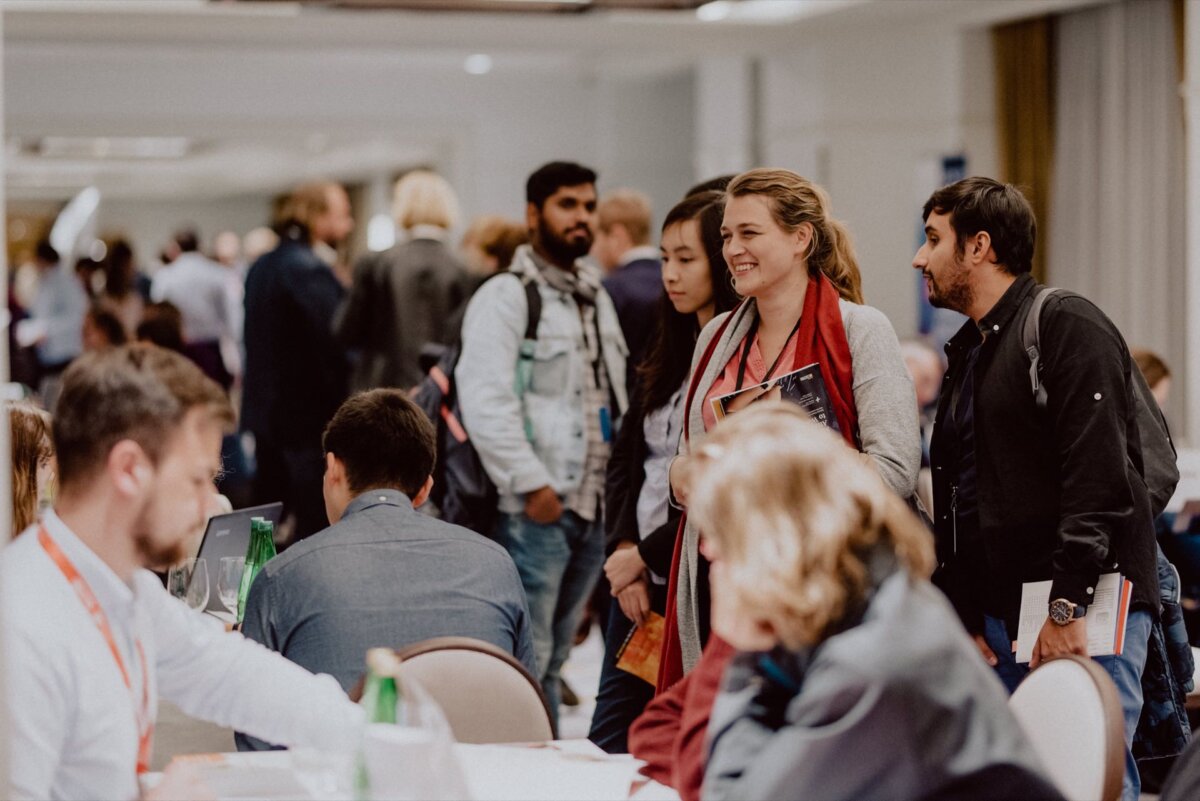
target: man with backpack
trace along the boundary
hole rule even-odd
[[[1142,678],[1151,631],[1160,609],[1150,478],[1144,452],[1151,433],[1139,431],[1139,375],[1119,330],[1094,304],[1074,294],[1058,292],[1038,298],[1040,288],[1030,274],[1036,226],[1029,203],[1015,187],[976,176],[937,190],[924,206],[926,240],[912,262],[925,276],[932,305],[954,309],[970,318],[946,346],[950,365],[942,385],[931,446],[938,567],[934,580],[944,589],[984,656],[1011,691],[1028,671],[1049,659],[1070,654],[1087,655],[1089,609],[1101,575],[1117,571],[1132,582],[1132,598],[1122,654],[1096,657],[1118,688],[1125,719],[1126,769],[1123,798],[1137,799],[1140,779],[1130,748],[1143,706]],[[1052,581],[1046,614],[1029,664],[1017,664],[1011,646],[1016,637],[1023,582]],[[1033,313],[1038,327],[1034,349],[1026,342],[1025,325]]]
[[[559,673],[571,646],[578,621],[604,560],[602,509],[605,469],[616,422],[625,408],[625,345],[616,313],[595,269],[580,261],[592,244],[596,203],[595,172],[577,164],[552,161],[528,178],[526,220],[532,242],[517,249],[508,273],[485,282],[470,301],[463,324],[461,353],[455,370],[456,392],[464,428],[498,494],[495,539],[507,548],[517,566],[528,601],[541,684],[555,719],[560,698]],[[540,309],[532,309],[527,289],[536,286]]]

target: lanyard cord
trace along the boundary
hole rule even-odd
[[[746,335],[738,370],[735,391],[740,391],[743,387],[749,354],[754,340],[758,333],[759,319],[756,317]],[[798,318],[793,328],[789,334],[775,360],[767,371],[762,380],[764,382],[771,378],[778,366],[787,348],[787,345],[797,333],[800,325],[800,319]]]
[[[42,525],[38,533],[39,543],[63,574],[106,642],[126,686],[133,698],[132,680],[117,645],[106,615],[90,586]],[[153,725],[149,713],[149,675],[143,647],[140,640],[136,637],[134,641],[142,672],[142,695],[140,707],[135,702],[135,720],[138,730],[138,750],[136,771],[139,775],[148,771],[153,731]]]

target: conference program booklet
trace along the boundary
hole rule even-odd
[[[753,403],[763,400],[786,400],[799,406],[815,421],[823,424],[835,431],[840,430],[831,402],[820,364],[812,363],[791,372],[772,377],[766,381],[735,392],[713,398],[711,402],[715,417],[719,420]]]
[[[1124,639],[1133,583],[1117,572],[1101,575],[1095,587],[1092,603],[1088,605],[1085,617],[1088,639],[1088,656],[1120,655],[1123,651]],[[1014,645],[1016,663],[1028,663],[1040,632],[1046,621],[1052,581],[1023,583],[1017,639]]]
[[[642,679],[652,685],[656,684],[665,629],[665,619],[654,611],[647,614],[645,624],[633,628],[617,653],[617,667]],[[613,614],[620,614],[614,610]]]

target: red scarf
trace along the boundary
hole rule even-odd
[[[858,417],[853,395],[853,371],[852,358],[839,305],[839,294],[829,278],[821,274],[816,277],[810,276],[798,330],[793,370],[815,362],[820,364],[828,393],[842,435],[851,447],[858,449]],[[685,512],[679,524],[669,580],[665,634],[656,692],[661,693],[684,676],[676,613],[680,561],[687,517]],[[697,397],[704,399],[699,384],[717,347],[730,324],[738,317],[742,307],[738,306],[724,321],[710,342],[697,366],[690,382],[684,409],[684,439],[690,438],[688,422],[693,403]]]

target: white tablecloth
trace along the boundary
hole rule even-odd
[[[532,745],[454,745],[454,749],[473,801],[626,801],[678,801],[678,796],[672,789],[645,779],[637,773],[639,762],[630,757],[607,755],[588,740],[571,740]],[[200,765],[206,781],[221,801],[352,798],[350,758],[319,754],[309,751],[276,751],[183,757]],[[147,786],[153,786],[157,777],[149,776]]]

